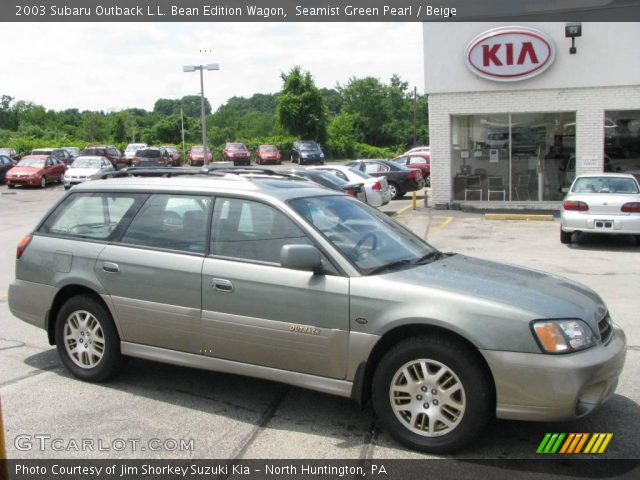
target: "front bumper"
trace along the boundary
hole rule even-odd
[[[497,399],[497,418],[506,419],[536,421],[550,421],[569,420],[585,416],[607,400],[614,392],[625,361],[626,351],[626,337],[622,330],[615,328],[612,336],[607,344],[599,344],[584,351],[562,355],[538,354],[482,350],[481,352],[489,366],[495,380]]]
[[[7,185],[33,185],[35,186],[40,185],[40,177],[11,177],[9,178],[5,178]]]
[[[628,215],[593,214],[584,212],[566,211],[563,210],[561,216],[561,227],[563,231],[570,232],[578,231],[594,233],[615,234],[640,234],[640,215],[632,213]]]
[[[246,157],[242,157],[234,158],[232,156],[231,160],[233,161],[234,166],[249,166],[250,164],[250,158]]]

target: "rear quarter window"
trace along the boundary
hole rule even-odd
[[[117,236],[147,195],[140,194],[86,193],[88,194],[72,194],[63,201],[52,213],[39,228],[38,233],[50,235],[82,238],[98,240],[110,240]]]

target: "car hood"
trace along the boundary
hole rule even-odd
[[[43,167],[19,167],[15,166],[17,167],[12,167],[8,172],[8,173],[15,174],[28,174],[37,173],[43,170],[45,168]]]
[[[98,168],[68,168],[66,171],[66,175],[86,176],[90,176],[95,174],[101,170]]]
[[[597,293],[585,286],[568,279],[538,271],[507,264],[489,261],[463,255],[452,255],[435,262],[414,268],[401,270],[385,275],[389,280],[418,287],[422,286],[435,289],[444,289],[460,295],[483,299],[510,306],[519,310],[529,312],[533,319],[554,318],[578,318],[586,320],[597,333],[597,322],[606,314],[606,306]]]

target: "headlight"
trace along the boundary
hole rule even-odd
[[[546,320],[544,321],[537,321],[532,324],[533,331],[541,348],[547,353],[570,353],[588,348],[594,344],[596,340],[593,332],[589,326],[581,320]]]
[[[320,153],[320,158],[324,158],[324,154],[322,153]]]

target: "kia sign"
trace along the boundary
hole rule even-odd
[[[552,63],[555,57],[555,50],[552,42],[547,36],[538,30],[522,27],[501,27],[484,32],[471,41],[466,50],[465,55],[468,67],[474,74],[490,80],[506,82],[524,80],[538,75],[546,70]]]

